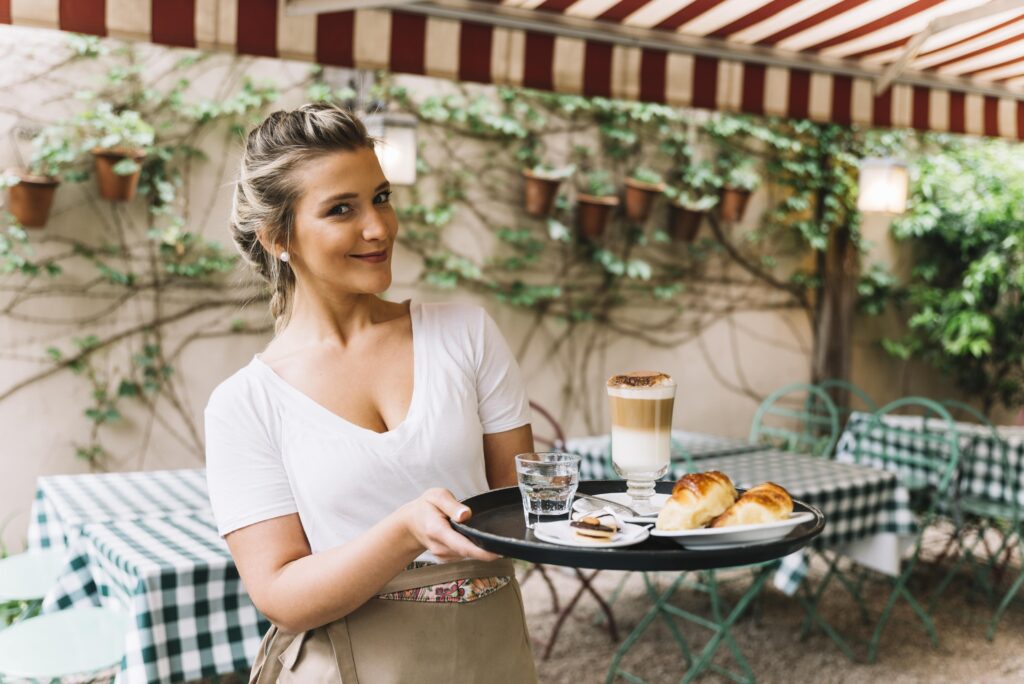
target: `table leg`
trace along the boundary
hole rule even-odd
[[[607,619],[609,635],[614,643],[618,641],[617,627],[613,615],[609,606],[593,587],[591,583],[601,571],[595,569],[588,578],[579,568],[572,568],[580,582],[580,586],[569,602],[559,614],[545,648],[542,657],[544,661],[548,659],[562,627],[569,615],[573,610],[576,604],[585,592],[593,596]]]
[[[620,668],[621,660],[658,616],[662,617],[677,643],[686,663],[686,671],[681,684],[688,684],[708,670],[712,671],[740,684],[753,684],[755,678],[753,671],[730,633],[731,628],[762,589],[769,576],[776,569],[773,563],[759,569],[753,581],[733,608],[726,613],[724,604],[718,595],[716,579],[713,572],[708,572],[705,587],[711,598],[712,616],[711,620],[682,609],[668,602],[684,582],[685,573],[679,575],[665,592],[658,595],[646,572],[643,576],[653,605],[615,653],[606,678],[606,684],[611,684],[618,676],[634,684],[643,684],[642,679]],[[675,623],[674,616],[706,628],[713,633],[695,661],[686,640]],[[714,663],[713,657],[724,642],[743,672],[734,672]]]
[[[541,576],[548,588],[552,603],[552,613],[559,613],[559,601],[557,592],[552,581],[548,575],[545,567],[541,564],[532,564],[523,576],[521,584],[525,583],[528,578],[536,572]]]

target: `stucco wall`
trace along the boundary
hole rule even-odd
[[[678,427],[734,436],[745,436],[757,402],[730,387],[744,384],[762,395],[785,383],[808,379],[810,336],[807,318],[799,312],[738,314],[713,325],[697,341],[672,349],[655,349],[632,339],[618,339],[596,365],[586,370],[596,395],[590,397],[598,425],[605,425],[602,380],[612,373],[639,368],[657,368],[678,378],[680,392],[674,421]],[[28,387],[0,405],[0,434],[5,435],[0,465],[0,521],[6,521],[2,541],[15,550],[23,544],[36,478],[45,474],[83,472],[88,466],[75,458],[73,444],[84,441],[89,428],[81,414],[90,390],[80,379],[65,372]],[[0,147],[0,164],[7,168],[28,155],[27,143],[15,136],[15,126],[56,120],[72,112],[76,102],[53,99],[90,83],[101,71],[95,62],[62,69],[45,78],[25,78],[60,60],[65,36],[54,32],[3,27],[0,31],[0,54],[4,54],[0,83],[8,97],[0,109],[0,132],[8,143]],[[169,426],[155,424],[147,438],[144,412],[129,411],[105,441],[116,457],[108,467],[126,470],[201,466],[201,455],[170,436],[186,428],[167,411]],[[268,338],[264,335],[201,340],[191,345],[176,365],[187,410],[198,422],[210,391],[260,350]],[[212,136],[202,142],[212,160],[193,171],[189,191],[197,228],[210,238],[228,242],[227,219],[238,145],[227,136]],[[948,394],[941,380],[888,359],[874,345],[882,321],[863,321],[854,343],[854,381],[883,402],[905,393]],[[570,436],[586,430],[580,411],[567,410],[561,393],[567,369],[549,355],[547,346],[558,327],[553,325],[538,335],[521,359],[531,397],[560,415]],[[56,341],[66,344],[76,330],[35,326],[0,317],[0,378],[6,387],[42,366],[27,359]],[[33,242],[41,235],[94,235],[110,224],[113,208],[94,199],[92,186],[64,186],[59,192],[53,217],[44,232],[33,233]],[[417,286],[418,258],[399,248],[394,261],[396,284],[388,297],[438,300],[464,296]],[[272,60],[246,60],[247,74],[269,78],[282,85],[301,81],[310,65]],[[490,301],[484,302],[515,349],[519,348],[532,317]],[[214,97],[233,74],[237,61],[218,56],[198,88],[204,95]],[[66,297],[49,300],[32,313],[51,316],[93,305],[86,299]],[[163,48],[145,48],[147,69],[155,73],[169,60]],[[880,237],[873,258],[896,259],[880,224],[871,227]],[[285,89],[278,104],[285,109],[303,102],[302,89]],[[111,327],[131,321],[147,304],[143,300],[125,308]],[[434,86],[426,79],[408,79],[412,89],[429,89]],[[180,338],[194,329],[194,325],[171,329],[170,339]],[[756,197],[747,217],[756,217],[765,197]],[[537,433],[548,432],[538,423]],[[139,213],[139,205],[126,210]]]

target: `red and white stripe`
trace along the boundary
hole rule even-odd
[[[906,45],[936,18],[982,6],[986,0],[501,0],[500,5],[542,18],[554,13],[607,30],[608,24],[709,40],[727,49],[717,57],[657,49],[491,25],[487,23],[434,17],[420,11],[369,9],[290,17],[285,11],[285,0],[0,0],[0,22],[44,27],[165,44],[305,60],[346,67],[375,68],[475,82],[507,84],[558,91],[863,125],[905,127],[1023,139],[1024,131],[1024,6],[965,22],[928,38],[907,68],[917,75],[962,79],[988,87],[988,95],[933,80],[927,85],[896,84],[876,97],[869,75],[900,58]],[[748,46],[773,49],[790,56],[786,67],[751,58]],[[851,65],[863,78],[820,66],[825,63]],[[794,64],[792,56],[809,55],[806,68]]]

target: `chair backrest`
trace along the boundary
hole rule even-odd
[[[534,440],[535,444],[541,447],[555,451],[563,449],[566,441],[564,432],[560,424],[549,411],[535,401],[529,401],[530,407],[535,417],[533,425],[534,431]],[[544,429],[538,435],[536,416],[541,416],[547,424]]]
[[[757,409],[751,426],[750,441],[768,443],[787,451],[810,453],[817,456],[830,457],[839,437],[840,427],[838,410],[826,391],[817,386],[804,383],[794,383],[780,388],[767,397]]]
[[[848,429],[853,436],[852,454],[854,461],[894,472],[903,484],[912,491],[929,490],[943,496],[952,494],[951,486],[960,458],[960,436],[956,425],[947,409],[937,402],[923,397],[907,397],[888,403],[865,420],[857,422]],[[933,505],[938,500],[933,496]]]
[[[940,403],[952,413],[956,412],[965,414],[974,420],[978,425],[960,426],[963,447],[961,455],[961,469],[972,474],[965,479],[960,491],[962,495],[1012,507],[1014,520],[1020,520],[1020,493],[1024,476],[1024,454],[1015,460],[1010,459],[1011,447],[993,423],[975,407],[958,400],[946,399]],[[970,487],[976,483],[992,483],[994,486]]]
[[[833,400],[839,412],[843,423],[849,416],[854,410],[862,410],[872,413],[876,412],[879,408],[876,402],[862,389],[848,381],[836,378],[830,378],[819,381],[816,385],[826,391]],[[848,401],[837,400],[840,393],[845,393]],[[860,406],[854,407],[852,399],[856,399]]]

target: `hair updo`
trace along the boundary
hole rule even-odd
[[[269,245],[286,244],[294,226],[295,205],[302,191],[292,172],[307,162],[333,152],[373,149],[375,141],[368,133],[364,125],[356,116],[331,104],[311,103],[292,111],[275,111],[248,134],[233,197],[230,230],[236,246],[249,266],[269,283],[271,292],[270,309],[278,329],[286,322],[289,300],[295,284],[294,273],[289,265],[263,247],[260,237]]]

